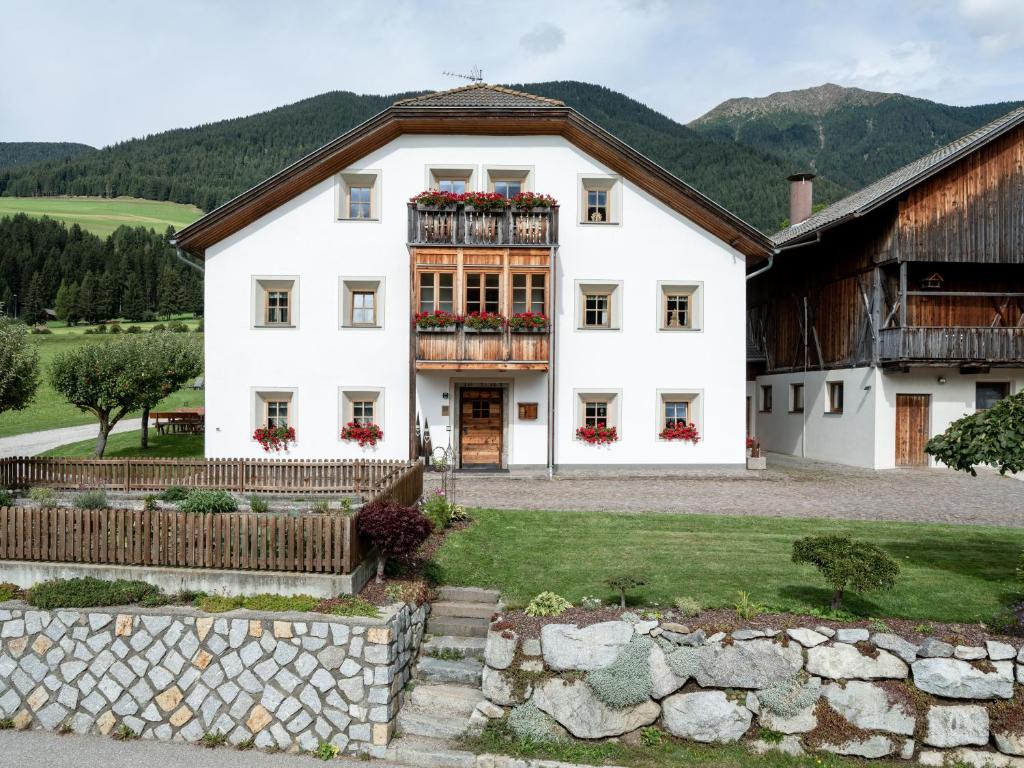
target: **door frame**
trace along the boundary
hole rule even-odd
[[[453,389],[454,414],[452,420],[452,428],[453,432],[452,443],[456,459],[456,467],[462,470],[461,437],[462,403],[461,397],[463,389],[494,389],[500,391],[502,412],[501,421],[501,445],[498,468],[507,470],[508,464],[508,458],[511,451],[510,408],[511,381],[480,381],[467,379],[452,381]]]
[[[933,397],[931,393],[923,392],[896,392],[894,402],[894,430],[893,434],[894,456],[894,466],[898,468],[905,467],[910,468],[922,466],[927,467],[933,467],[932,457],[925,453],[925,464],[900,464],[899,441],[900,415],[899,401],[900,397],[921,397],[926,398],[925,429],[924,443],[927,443],[932,430],[933,408]]]

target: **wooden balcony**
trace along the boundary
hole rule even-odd
[[[408,207],[408,245],[413,246],[454,246],[541,247],[557,245],[558,207],[521,210],[509,208],[497,211],[475,209],[461,204],[446,208],[429,208],[410,203]]]
[[[415,330],[416,370],[526,370],[547,371],[548,365],[550,331],[476,331],[457,327],[449,330]]]
[[[1024,364],[1024,327],[911,327],[884,328],[880,333],[880,360],[884,362],[910,362],[957,365],[962,364]]]

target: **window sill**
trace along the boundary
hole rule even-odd
[[[799,410],[790,410],[788,413],[796,415],[797,414],[803,414],[805,410],[801,409]]]
[[[362,218],[358,218],[338,217],[335,221],[342,222],[355,222],[376,223],[380,223],[380,217]]]
[[[592,332],[600,332],[617,331],[622,329],[618,327],[596,327],[580,326],[576,328],[577,331]]]
[[[666,327],[659,327],[659,332],[676,333],[695,333],[702,332],[703,329],[699,327],[678,327],[674,328]]]
[[[299,327],[295,325],[285,325],[273,324],[271,325],[257,325],[253,326],[253,329],[258,330],[294,330]]]
[[[379,330],[383,329],[383,325],[341,325],[338,329],[347,330]]]
[[[824,412],[824,416],[842,416],[844,411],[840,410],[830,410]]]
[[[757,411],[758,414],[770,414],[773,412],[770,410],[766,410],[762,409]]]
[[[603,221],[599,222],[589,221],[580,221],[577,223],[583,226],[593,226],[597,227],[608,226],[619,226],[621,222],[613,221]]]

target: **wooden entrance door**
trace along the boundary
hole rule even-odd
[[[910,394],[897,394],[896,405],[896,466],[928,466],[928,456],[924,450],[928,437],[930,418],[930,395]]]
[[[460,419],[460,465],[464,467],[475,467],[492,466],[500,469],[502,463],[502,390],[497,388],[463,388],[461,392]]]

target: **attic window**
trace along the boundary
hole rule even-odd
[[[345,171],[338,176],[337,208],[339,220],[354,221],[374,221],[379,219],[380,203],[380,172],[374,170]]]
[[[581,224],[617,224],[621,222],[621,183],[619,178],[615,176],[581,176],[579,182],[579,219]]]

